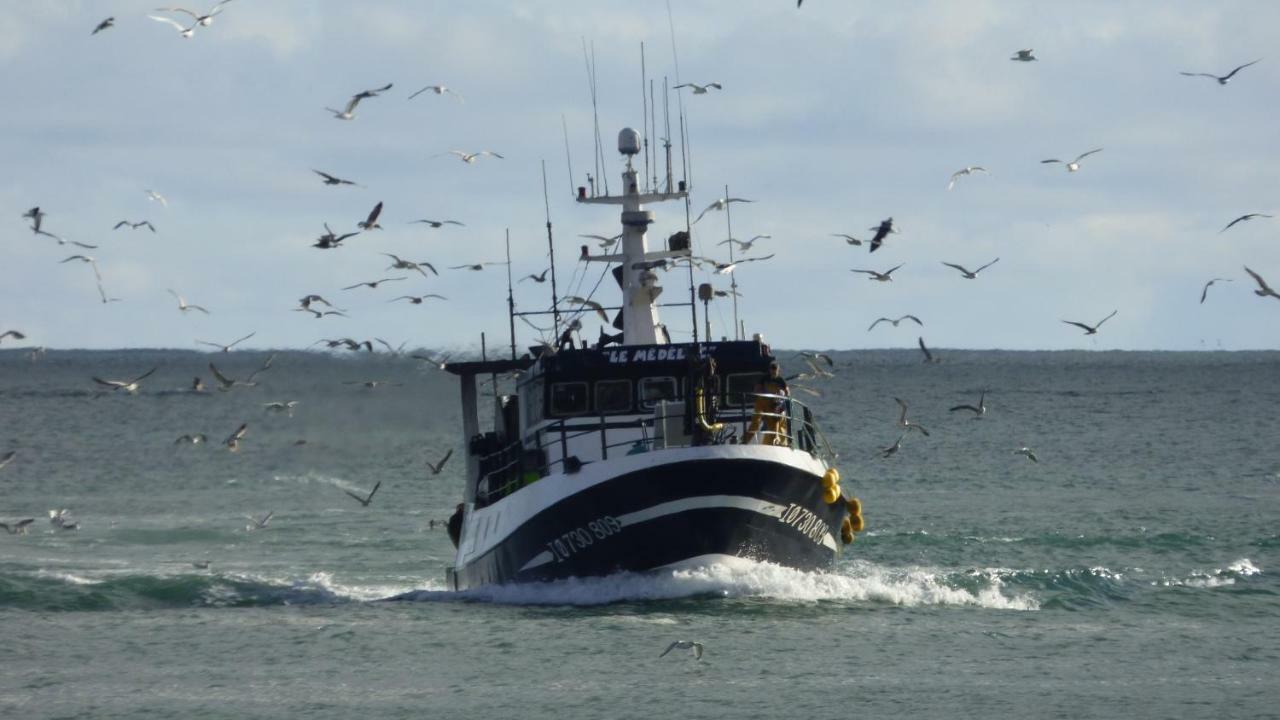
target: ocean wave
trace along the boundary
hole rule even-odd
[[[1210,589],[1235,585],[1238,580],[1261,574],[1263,572],[1247,558],[1242,558],[1229,564],[1224,568],[1220,568],[1209,571],[1192,571],[1186,577],[1178,578],[1165,578],[1151,582],[1152,585],[1162,587],[1182,587]]]

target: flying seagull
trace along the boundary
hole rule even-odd
[[[1020,454],[1026,456],[1030,460],[1038,463],[1038,458],[1033,450],[1024,446],[1012,451],[1015,454]]]
[[[1231,279],[1223,278],[1214,278],[1205,283],[1200,300],[1200,304],[1204,303],[1207,296],[1208,288],[1216,282],[1222,281],[1227,282],[1231,282]]]
[[[197,310],[209,315],[209,311],[201,306],[188,304],[183,297],[171,289],[166,290],[177,299],[179,304],[179,310],[185,313],[191,310]]]
[[[686,87],[690,88],[693,94],[707,94],[709,90],[713,88],[718,90],[722,90],[722,85],[717,82],[712,82],[704,85],[700,85],[693,83],[684,83],[673,87],[673,89],[678,89]]]
[[[1260,59],[1238,66],[1227,74],[1223,76],[1219,76],[1209,73],[1179,72],[1184,76],[1201,76],[1215,79],[1221,85],[1226,85],[1236,73],[1245,68],[1260,62],[1261,58]]]
[[[962,176],[967,176],[975,172],[981,172],[985,174],[989,174],[985,168],[978,166],[968,166],[952,173],[947,189],[949,191],[953,188],[957,181]]]
[[[26,338],[25,334],[17,330],[8,330],[0,334],[0,341],[2,341],[6,338],[11,337],[17,340],[22,340]]]
[[[583,306],[591,309],[596,312],[603,322],[609,322],[608,316],[605,310],[601,304],[592,300],[575,296],[566,296],[562,301]]]
[[[694,225],[704,217],[708,211],[724,211],[730,203],[741,202],[750,203],[755,201],[747,199],[729,197],[731,198],[719,198],[705,208],[693,222]]]
[[[895,328],[903,320],[909,319],[917,323],[918,325],[923,326],[923,322],[917,317],[911,314],[907,314],[895,319],[884,317],[879,318],[870,325],[867,330],[870,331],[877,325],[882,322],[890,322]]]
[[[928,363],[936,363],[940,362],[940,358],[935,357],[928,348],[923,340],[922,335],[918,339],[918,345],[921,351],[925,355],[923,362]]]
[[[483,150],[471,153],[459,150],[450,150],[447,154],[451,154],[457,156],[465,163],[470,164],[474,164],[479,157],[486,156],[491,156],[500,159],[504,159],[503,155],[487,150]]]
[[[422,304],[425,300],[433,298],[443,300],[447,300],[447,298],[438,294],[432,293],[420,296],[400,296],[387,302],[395,302],[401,300],[407,300],[412,304],[418,305]]]
[[[0,523],[0,528],[3,528],[8,534],[15,535],[26,535],[28,532],[28,527],[34,522],[34,518],[26,518],[17,521],[11,525],[7,523]]]
[[[979,418],[985,415],[987,411],[985,404],[985,390],[982,390],[979,401],[976,406],[972,405],[964,404],[951,407],[948,411],[968,410],[975,413],[975,418]]]
[[[733,238],[729,238],[718,243],[716,245],[732,244],[736,245],[741,252],[748,252],[757,240],[762,239],[772,239],[772,235],[756,235],[747,241],[743,241]]]
[[[696,660],[701,660],[705,648],[701,642],[684,640],[678,640],[670,644],[658,657],[662,657],[675,649],[691,649]]]
[[[906,433],[904,431],[897,439],[894,443],[884,448],[880,449],[882,459],[883,458],[887,458],[892,456],[900,449],[902,442],[906,437]]]
[[[908,408],[907,403],[899,398],[895,397],[895,401],[900,405],[901,409],[900,417],[897,424],[906,431],[917,430],[926,436],[931,435],[924,427],[907,419],[907,412]]]
[[[335,307],[331,303],[318,294],[309,294],[299,299],[299,303],[302,309],[311,309],[311,305],[315,303],[319,303],[331,308]]]
[[[318,170],[313,170],[313,172],[321,176],[325,185],[349,185],[358,186],[358,184],[353,181],[340,178]]]
[[[1033,49],[1022,49],[1015,52],[1017,53],[1009,59],[1014,61],[1025,62],[1036,61],[1037,59],[1033,54]]]
[[[538,283],[543,283],[546,281],[546,277],[550,269],[550,267],[538,274],[530,274],[521,278],[518,282],[522,282],[531,279]]]
[[[870,280],[882,282],[887,282],[892,281],[891,274],[906,263],[902,263],[882,273],[873,270],[857,269],[850,269],[853,272],[868,274]]]
[[[238,386],[241,387],[255,387],[257,384],[254,378],[261,373],[271,368],[272,363],[277,355],[271,354],[261,367],[249,375],[247,379],[243,381],[234,379],[227,376],[217,369],[215,365],[210,361],[209,367],[215,379],[218,383],[220,392],[227,392]]]
[[[431,91],[435,94],[439,95],[448,94],[452,96],[460,102],[465,102],[464,98],[447,86],[441,85],[429,85],[410,95],[408,99],[411,100],[424,92]]]
[[[344,493],[345,493],[359,502],[362,507],[368,507],[374,495],[378,490],[382,482],[378,480],[373,489],[369,492],[367,496],[361,496],[344,489]]]
[[[247,435],[247,423],[242,423],[224,442],[229,451],[234,453],[239,451],[240,441]]]
[[[293,411],[299,403],[296,401],[273,401],[275,402],[264,403],[263,407],[267,412],[284,413],[289,417],[293,417]]]
[[[1082,159],[1092,154],[1103,151],[1101,147],[1081,154],[1072,161],[1064,163],[1068,172],[1075,172],[1079,170],[1080,166],[1079,164]],[[1063,163],[1064,161],[1057,159],[1046,159],[1041,161],[1042,164]]]
[[[1244,266],[1245,271],[1258,283],[1259,289],[1253,290],[1255,294],[1261,297],[1271,296],[1280,299],[1280,294],[1268,286],[1264,279],[1258,274],[1253,271],[1246,266]]]
[[[419,219],[418,220],[410,221],[410,224],[419,223],[426,224],[433,228],[441,228],[444,224],[449,224],[461,226],[465,226],[463,223],[455,220],[443,220]]]
[[[182,444],[194,445],[203,444],[207,444],[207,436],[203,433],[197,433],[195,434],[184,434],[175,439],[174,443],[175,445]]]
[[[92,268],[97,279],[101,282],[101,275],[97,266],[95,258],[89,256],[77,254],[68,257],[60,261],[59,264],[64,264],[71,261],[76,260],[89,264]]]
[[[103,20],[95,27],[91,33],[91,35],[95,35],[99,32],[107,29],[113,27],[115,18],[113,17],[108,17]]]
[[[436,463],[428,463],[428,466],[431,470],[433,475],[437,475],[441,472],[444,465],[450,458],[452,454],[452,449],[449,449],[443,457]]]
[[[405,260],[393,254],[387,253],[382,254],[393,259],[393,264],[386,269],[395,269],[414,270],[427,277],[424,267],[428,269],[434,274],[438,276],[438,272],[430,262],[416,262]]]
[[[2,469],[6,466],[16,457],[17,451],[9,451],[0,456],[0,469]]]
[[[714,266],[716,274],[729,274],[740,264],[749,262],[764,261],[773,258],[774,254],[751,258],[740,258],[730,263],[722,263],[711,261]]]
[[[167,200],[163,195],[156,191],[152,190],[146,190],[146,192],[148,199],[160,203],[162,207],[167,207]]]
[[[350,290],[361,287],[367,287],[371,289],[375,289],[381,284],[386,282],[399,281],[408,279],[404,277],[388,277],[377,280],[361,282],[342,288],[342,290]]]
[[[140,386],[140,382],[155,372],[159,368],[153,367],[152,369],[141,375],[131,380],[105,380],[95,376],[90,379],[102,386],[111,388],[114,391],[123,391],[129,394],[136,394]]]
[[[390,83],[382,87],[374,89],[362,91],[352,96],[342,111],[327,107],[323,108],[332,113],[334,118],[344,120],[351,120],[355,118],[354,111],[357,105],[364,99],[374,97],[383,92],[390,89],[394,84]]]
[[[990,262],[977,268],[976,270],[970,271],[960,265],[947,262],[942,262],[943,265],[956,269],[962,273],[963,278],[968,279],[976,279],[977,273],[978,273],[999,261],[999,257]]]
[[[1221,233],[1229,229],[1238,223],[1251,220],[1258,217],[1271,218],[1274,216],[1261,213],[1248,213],[1233,220],[1224,227],[1220,232]]]
[[[868,229],[876,231],[874,237],[869,241],[870,245],[870,252],[874,252],[878,249],[889,234],[898,232],[894,227],[893,218],[889,217],[881,222],[878,226]]]
[[[223,352],[229,352],[231,348],[243,341],[253,337],[256,333],[256,331],[236,340],[229,344],[222,344],[200,340],[194,341],[198,344],[206,345],[218,348]]]
[[[834,360],[830,355],[820,352],[800,351],[799,355],[807,360],[822,360],[830,367],[834,368]]]
[[[48,513],[50,524],[61,530],[79,530],[79,523],[73,520],[69,514],[69,510],[65,509],[61,509],[57,510],[51,509]]]
[[[369,213],[365,220],[357,224],[362,230],[381,229],[381,227],[377,222],[383,208],[383,202],[379,201]]]
[[[153,233],[157,232],[153,224],[146,220],[135,222],[127,220],[121,220],[113,226],[113,231],[125,226],[128,226],[132,229],[137,229],[144,226],[148,228]]]
[[[329,249],[336,248],[344,240],[359,234],[359,232],[346,233],[342,235],[336,235],[325,222],[324,225],[326,233],[318,238],[316,243],[311,246],[323,249]]]
[[[1096,334],[1101,325],[1113,316],[1117,314],[1118,310],[1113,310],[1113,312],[1101,320],[1095,325],[1091,326],[1081,322],[1062,320],[1062,322],[1076,326],[1084,329],[1086,335],[1092,335]]]
[[[169,7],[156,9],[156,11],[163,12],[178,12],[186,14],[192,17],[197,25],[206,27],[210,26],[215,16],[222,11],[222,6],[232,0],[220,0],[207,13],[199,14],[190,10],[180,7]]]
[[[246,526],[245,530],[249,532],[266,528],[270,520],[272,519],[274,512],[269,512],[260,519],[255,518],[247,515],[245,517],[250,520],[252,524]]]
[[[851,235],[840,233],[834,233],[830,236],[844,238],[847,244],[860,246],[864,241]]]
[[[180,23],[170,18],[151,15],[148,15],[149,18],[156,21],[170,24],[178,30],[181,37],[186,38],[192,37],[197,25],[193,23],[190,27],[185,27]]]

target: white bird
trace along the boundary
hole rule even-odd
[[[739,202],[750,203],[754,200],[739,198],[719,198],[704,209],[694,221],[694,225],[705,216],[707,212],[713,211],[724,211],[730,203]]]
[[[430,293],[420,296],[411,296],[407,295],[398,297],[387,302],[396,302],[400,300],[406,300],[412,304],[419,305],[423,304],[426,299],[436,299],[447,300],[447,297],[434,293]]]
[[[421,219],[410,221],[410,224],[418,223],[427,224],[433,228],[440,228],[444,225],[449,224],[461,226],[465,226],[464,223],[454,220],[443,220]]]
[[[60,264],[64,264],[71,261],[76,260],[89,264],[92,268],[95,275],[99,282],[101,281],[101,275],[94,257],[83,255],[72,255],[58,262]]]
[[[207,443],[207,436],[203,433],[196,433],[194,434],[184,434],[175,439],[174,444],[184,444],[197,445]]]
[[[1258,62],[1260,62],[1261,58],[1260,59],[1238,66],[1227,74],[1223,76],[1219,76],[1209,73],[1202,73],[1180,72],[1181,75],[1188,76],[1202,76],[1215,79],[1221,85],[1226,85],[1237,72]]]
[[[123,391],[129,394],[136,394],[140,386],[140,382],[155,372],[159,368],[155,367],[141,375],[131,380],[105,380],[95,376],[90,379],[100,385],[111,388],[114,391]]]
[[[504,156],[495,152],[484,150],[471,153],[459,150],[451,150],[446,154],[451,154],[460,158],[464,163],[473,164],[480,156],[491,156],[500,159],[504,159]]]
[[[289,401],[285,402],[275,401],[274,402],[264,403],[263,407],[267,412],[284,413],[289,417],[293,417],[293,411],[299,403],[296,401]]]
[[[171,289],[166,290],[177,299],[179,304],[179,310],[185,313],[191,310],[197,310],[209,315],[209,311],[201,306],[188,304],[183,296],[180,295]]]
[[[918,345],[921,351],[925,355],[923,362],[928,363],[937,363],[941,361],[941,359],[934,356],[925,343],[921,335],[918,339]]]
[[[1024,446],[1012,451],[1015,454],[1020,454],[1026,456],[1030,460],[1038,463],[1038,458],[1033,450]]]
[[[716,244],[721,245],[732,243],[742,252],[748,252],[757,240],[762,239],[772,239],[772,235],[756,235],[747,241],[743,241],[733,238],[729,238]]]
[[[561,301],[583,306],[594,310],[603,322],[609,322],[608,316],[603,306],[598,302],[588,299],[575,296],[567,296]]]
[[[882,322],[889,322],[896,328],[901,321],[908,319],[917,323],[918,325],[923,326],[923,322],[917,317],[911,314],[907,314],[895,319],[882,317],[873,322],[867,329],[869,331]]]
[[[975,419],[985,415],[987,411],[985,404],[985,390],[982,390],[977,406],[964,404],[951,407],[948,411],[968,410],[975,413]]]
[[[327,107],[323,108],[332,113],[336,119],[347,120],[351,120],[355,118],[354,111],[357,105],[364,99],[374,97],[392,87],[394,83],[389,83],[382,87],[374,89],[362,91],[352,96],[342,111]]]
[[[239,451],[240,442],[247,434],[247,423],[242,423],[224,442],[229,451],[235,453]]]
[[[431,91],[438,95],[448,94],[452,96],[460,102],[465,102],[464,98],[449,87],[442,85],[429,85],[410,95],[408,99],[410,100],[427,91]]]
[[[999,257],[990,262],[977,268],[976,270],[970,271],[960,265],[943,261],[942,264],[960,271],[965,279],[976,279],[977,273],[978,273],[999,261]]]
[[[186,38],[192,37],[197,25],[193,23],[190,27],[185,27],[180,23],[170,18],[151,15],[148,15],[149,18],[156,21],[170,24],[178,30],[181,37]]]
[[[369,492],[367,496],[362,496],[344,489],[344,493],[358,501],[362,507],[368,507],[374,495],[378,490],[382,482],[378,480],[373,489]]]
[[[53,510],[52,509],[48,511],[51,526],[52,525],[60,530],[75,530],[79,529],[79,523],[73,520],[69,514],[69,510],[65,509]]]
[[[205,14],[200,14],[184,8],[178,7],[169,7],[155,9],[159,12],[180,12],[191,16],[198,25],[206,27],[210,26],[215,16],[222,11],[222,6],[232,0],[221,0]]]
[[[1075,172],[1079,170],[1080,166],[1079,164],[1082,159],[1094,153],[1101,152],[1103,148],[1097,148],[1081,154],[1071,161],[1066,163],[1065,165],[1068,172]],[[1063,163],[1064,161],[1057,159],[1048,159],[1040,161],[1042,164],[1057,163]]]
[[[895,454],[900,449],[902,442],[906,437],[906,433],[904,431],[897,439],[894,443],[884,448],[880,449],[882,459],[883,458],[887,458]]]
[[[1260,287],[1253,292],[1260,297],[1274,297],[1280,300],[1280,294],[1268,286],[1264,279],[1259,274],[1244,266],[1245,271],[1254,279]]]
[[[712,82],[704,85],[700,85],[693,83],[684,83],[673,87],[673,89],[678,89],[686,87],[691,88],[693,94],[707,94],[709,90],[713,88],[718,90],[722,90],[722,85],[717,82]]]
[[[884,272],[878,272],[873,270],[855,269],[851,269],[852,272],[862,273],[870,275],[868,279],[881,282],[887,282],[892,281],[891,274],[906,263],[902,263]]]
[[[663,657],[674,649],[691,649],[696,660],[701,660],[705,648],[701,642],[684,640],[679,640],[671,643],[658,657]]]
[[[914,429],[919,431],[927,437],[931,434],[922,426],[912,422],[907,419],[907,413],[908,405],[902,400],[896,397],[895,400],[900,406],[902,410],[897,425],[905,430],[909,431]]]
[[[1251,220],[1258,217],[1267,218],[1271,218],[1274,216],[1261,213],[1248,213],[1233,220],[1222,229],[1220,233],[1224,232],[1236,224],[1242,222]]]
[[[246,526],[245,529],[248,532],[266,528],[274,513],[272,510],[260,519],[248,515],[244,516],[251,521],[251,524]]]
[[[1092,335],[1096,334],[1101,325],[1113,316],[1117,314],[1118,310],[1116,310],[1101,320],[1095,325],[1091,326],[1081,322],[1062,320],[1062,322],[1076,326],[1084,329],[1086,335]]]
[[[404,269],[417,271],[425,277],[428,277],[424,268],[431,270],[432,273],[438,276],[438,272],[430,262],[417,262],[405,260],[391,253],[382,253],[383,255],[393,259],[393,264],[386,269]]]
[[[1216,282],[1222,281],[1227,282],[1232,282],[1232,279],[1222,278],[1214,278],[1205,283],[1200,300],[1200,304],[1204,303],[1207,296],[1208,288]]]
[[[776,255],[771,253],[769,255],[751,258],[740,258],[731,263],[721,263],[708,259],[713,265],[715,274],[728,274],[734,271],[737,265],[748,262],[763,261],[770,259]]]
[[[230,391],[235,387],[255,387],[257,384],[255,380],[256,376],[263,372],[270,369],[276,356],[273,352],[267,359],[261,367],[253,372],[243,381],[231,378],[220,372],[212,362],[209,363],[209,367],[219,385],[219,391],[224,392]]]
[[[229,344],[222,344],[200,340],[195,340],[196,343],[210,346],[218,348],[223,352],[229,352],[231,348],[243,341],[253,337],[256,333],[256,331],[236,340]]]
[[[947,189],[949,191],[954,187],[959,177],[969,175],[975,172],[981,172],[985,174],[989,174],[985,168],[978,166],[968,166],[952,173]]]
[[[830,236],[844,238],[847,244],[860,246],[864,241],[851,235],[840,233],[834,233]]]
[[[0,456],[0,469],[2,469],[6,466],[16,457],[17,451],[9,451]]]
[[[1011,60],[1023,62],[1037,61],[1033,54],[1033,49],[1022,49],[1017,51],[1015,55],[1010,58]]]
[[[167,199],[162,195],[160,193],[153,190],[146,190],[146,192],[148,199],[160,203],[163,207],[167,207]]]

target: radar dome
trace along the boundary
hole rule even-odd
[[[635,155],[640,153],[641,149],[641,141],[640,134],[635,130],[631,128],[625,128],[619,132],[618,141],[618,149],[620,153],[627,155]]]

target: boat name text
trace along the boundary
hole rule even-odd
[[[632,350],[622,349],[606,351],[606,357],[611,364],[624,364],[640,362],[678,361],[686,359],[685,348],[680,347],[662,348],[643,348]]]
[[[779,521],[791,526],[814,542],[820,544],[829,531],[825,521],[807,508],[796,504],[791,504],[779,515]]]
[[[622,528],[622,524],[614,516],[603,516],[589,522],[585,525],[569,530],[545,544],[557,562],[563,562],[571,557],[579,551],[591,546],[597,540],[602,540],[619,532]]]

